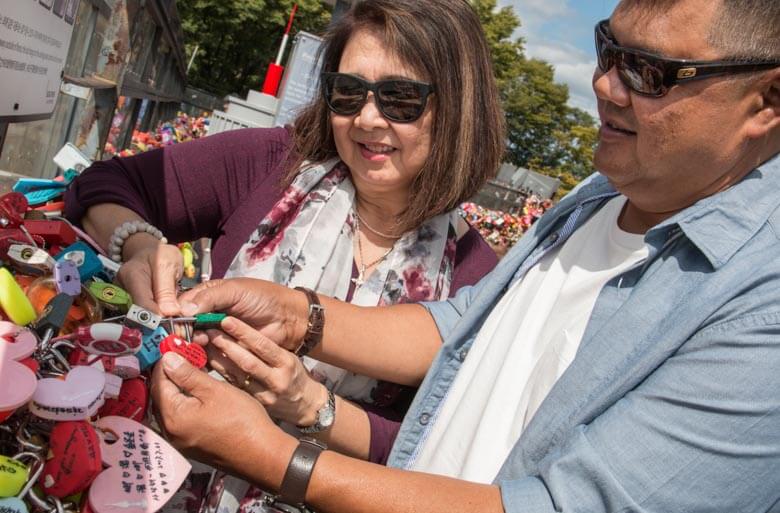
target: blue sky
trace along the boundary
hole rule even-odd
[[[609,17],[619,0],[499,0],[498,4],[502,6],[511,5],[520,17],[522,26],[518,34],[526,39],[526,55],[546,60],[554,65],[556,70],[556,81],[568,84],[570,92],[570,104],[596,114],[595,98],[591,86],[591,79],[595,64],[593,36],[593,27],[598,20]]]

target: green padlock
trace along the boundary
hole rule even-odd
[[[93,282],[88,285],[88,290],[96,300],[112,310],[126,313],[133,304],[130,294],[118,286],[109,283],[101,282]]]
[[[0,455],[0,497],[4,498],[16,496],[23,488],[28,481],[29,475],[29,471],[27,466],[20,462],[4,456]]]

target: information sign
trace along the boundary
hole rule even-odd
[[[0,0],[0,122],[28,121],[50,117],[54,109],[69,48],[80,0]]]
[[[292,123],[299,112],[305,106],[314,98],[318,87],[321,64],[317,59],[317,55],[322,43],[322,39],[312,34],[305,32],[299,32],[296,37],[291,56],[287,64],[281,89],[279,105],[275,122],[276,126],[283,126]]]

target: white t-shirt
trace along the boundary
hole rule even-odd
[[[417,470],[484,483],[492,482],[510,451],[544,399],[574,358],[600,291],[608,281],[646,258],[648,253],[643,236],[625,232],[619,228],[617,222],[626,200],[623,195],[611,200],[579,229],[558,249],[547,255],[506,293],[481,328],[411,468]]]

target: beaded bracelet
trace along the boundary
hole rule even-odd
[[[114,262],[122,263],[122,248],[128,238],[137,233],[147,233],[159,239],[162,244],[167,244],[167,240],[159,229],[144,221],[128,221],[117,227],[114,231],[110,239],[108,250],[109,256]]]

